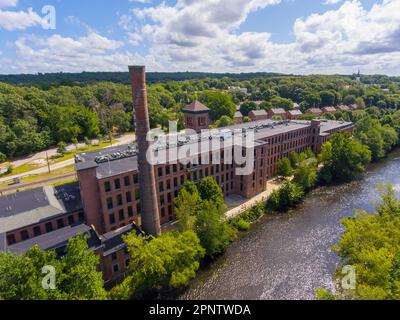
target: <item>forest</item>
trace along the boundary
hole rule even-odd
[[[0,84],[0,162],[47,148],[61,142],[65,143],[108,135],[112,133],[122,133],[134,130],[132,108],[132,93],[125,73],[84,73],[75,75],[61,74],[0,76]],[[400,78],[383,76],[362,76],[360,81],[356,81],[355,76],[323,75],[297,76],[258,73],[252,74],[237,74],[177,73],[173,74],[151,73],[148,76],[148,97],[151,126],[167,130],[169,120],[177,120],[179,129],[183,129],[183,115],[181,111],[185,105],[196,99],[207,105],[211,110],[210,114],[216,126],[223,126],[231,123],[238,105],[245,116],[253,109],[280,107],[290,110],[296,102],[302,110],[313,107],[355,103],[378,111],[396,109],[400,106]],[[336,114],[335,119],[350,118],[345,114]]]

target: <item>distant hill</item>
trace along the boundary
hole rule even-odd
[[[64,85],[85,84],[99,82],[129,83],[129,76],[128,72],[93,72],[71,73],[64,73],[59,73],[20,74],[16,75],[0,75],[0,82],[16,85],[37,85],[42,87]],[[151,83],[169,81],[180,81],[196,79],[213,78],[218,79],[226,77],[240,81],[249,80],[260,77],[265,77],[284,76],[283,74],[275,73],[266,73],[262,72],[256,73],[242,73],[238,74],[228,73],[213,73],[191,72],[161,73],[157,72],[147,73],[147,81]]]

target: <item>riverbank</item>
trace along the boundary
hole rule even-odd
[[[183,299],[314,299],[314,289],[320,287],[333,290],[332,275],[340,259],[330,249],[333,244],[337,242],[343,230],[339,219],[354,215],[354,210],[359,208],[370,210],[374,208],[373,201],[378,198],[376,183],[393,183],[396,190],[400,190],[400,150],[397,149],[381,162],[368,165],[367,170],[359,179],[348,183],[327,187],[320,187],[310,192],[299,206],[285,214],[264,216],[252,229],[230,245],[225,254],[201,270],[185,292],[179,297]]]

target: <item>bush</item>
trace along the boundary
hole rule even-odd
[[[268,210],[283,212],[299,204],[304,196],[304,192],[301,186],[295,183],[289,181],[285,181],[282,185],[280,189],[273,191],[270,197],[267,202],[266,206]]]
[[[13,171],[14,167],[11,163],[7,165],[6,175],[7,174],[11,174]]]
[[[57,153],[60,155],[64,155],[67,151],[66,143],[62,141],[60,141],[57,146]]]
[[[0,163],[7,161],[6,160],[6,155],[1,152],[0,153]]]
[[[278,175],[284,177],[288,177],[292,175],[293,173],[293,169],[290,160],[287,158],[283,158],[279,160],[277,166],[278,170],[277,171]]]
[[[317,288],[316,290],[315,288],[315,295],[317,300],[336,300],[335,296],[330,292],[325,289],[321,288]]]
[[[229,223],[230,225],[240,231],[245,231],[249,229],[251,224],[252,223],[256,221],[264,214],[265,210],[265,205],[260,202],[255,205],[255,206],[248,210],[247,210],[236,217],[230,220]]]
[[[233,227],[240,231],[246,231],[250,229],[250,222],[244,220],[241,216],[237,216],[229,221],[229,224]]]

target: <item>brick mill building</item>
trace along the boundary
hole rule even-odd
[[[167,161],[153,165],[146,161],[146,152],[150,145],[145,139],[149,126],[144,67],[130,67],[136,122],[137,143],[98,150],[76,155],[75,162],[79,182],[58,187],[48,187],[22,192],[15,195],[0,197],[0,249],[23,253],[36,243],[43,249],[55,249],[62,253],[65,249],[68,238],[80,233],[87,234],[90,248],[100,255],[100,266],[106,283],[112,283],[124,275],[129,263],[129,257],[121,236],[129,232],[146,232],[157,236],[160,232],[160,226],[175,219],[174,200],[183,184],[189,180],[197,183],[207,176],[214,177],[226,197],[232,194],[250,198],[266,190],[268,179],[276,175],[278,161],[292,152],[301,152],[309,148],[318,153],[331,134],[337,131],[353,131],[353,124],[348,122],[324,120],[303,121],[262,119],[218,129],[214,132],[199,132],[209,127],[209,108],[195,101],[183,109],[187,127],[195,130],[198,134],[180,133],[176,143],[161,143],[154,149],[157,154],[164,151],[168,154]],[[168,151],[185,147],[189,148],[199,142],[212,147],[204,150],[200,148],[186,158],[187,162],[169,155]],[[243,158],[252,155],[254,170],[243,175],[237,173],[244,166],[231,161],[238,147]],[[249,131],[254,132],[254,147],[247,147],[233,143],[229,149],[225,144],[236,136],[246,136]]]

